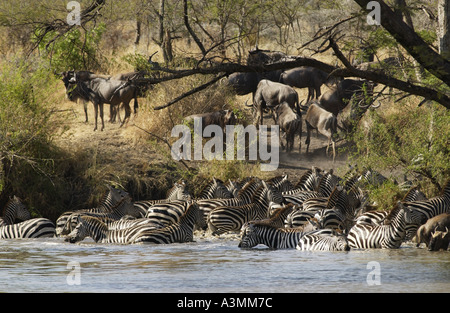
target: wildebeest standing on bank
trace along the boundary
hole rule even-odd
[[[312,129],[317,129],[320,133],[324,135],[328,138],[328,142],[326,150],[327,156],[330,144],[332,145],[333,153],[333,163],[335,160],[335,141],[333,137],[336,133],[337,129],[337,120],[336,116],[332,113],[327,111],[320,106],[316,101],[310,103],[305,117],[305,120],[307,128],[307,138],[305,143],[307,146],[306,150],[308,153],[310,141],[310,134]]]
[[[299,107],[298,95],[296,91],[291,87],[280,83],[274,82],[267,80],[261,80],[259,83],[253,99],[253,104],[251,105],[255,108],[257,115],[257,125],[262,125],[263,119],[263,113],[266,108],[273,110],[279,105],[284,102],[288,103],[292,109],[296,108],[297,114],[301,115]]]
[[[125,117],[121,124],[122,127],[131,115],[131,110],[129,103],[134,97],[135,101],[135,111],[137,108],[137,104],[138,88],[129,80],[121,80],[113,78],[107,78],[93,74],[94,73],[83,71],[79,72],[75,72],[69,83],[74,84],[74,88],[68,91],[69,100],[72,100],[75,95],[83,99],[91,101],[94,105],[95,117],[95,126],[94,131],[97,130],[98,109],[100,108],[100,116],[102,123],[101,131],[104,129],[103,108],[103,104],[109,104],[118,108],[121,103],[123,103],[125,110]]]
[[[365,99],[365,97],[372,97],[373,93],[374,83],[364,80],[345,79],[340,82],[334,87],[330,90],[325,93],[319,98],[319,102],[321,107],[337,116],[339,112],[345,108],[350,101],[350,100],[359,102]]]
[[[286,152],[291,152],[293,148],[295,136],[298,135],[299,137],[299,154],[301,151],[301,145],[302,123],[301,116],[294,112],[287,102],[282,102],[274,111],[274,115],[276,122],[276,124],[280,126],[280,130],[285,131],[286,141]],[[280,131],[280,137],[279,139],[282,147],[284,150],[284,147]]]
[[[325,72],[316,68],[303,66],[287,70],[281,73],[279,82],[288,85],[292,87],[303,88],[308,88],[308,94],[307,103],[311,100],[319,98],[321,95],[321,86],[327,82],[328,78],[328,73]]]

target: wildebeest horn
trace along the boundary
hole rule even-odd
[[[248,98],[245,102],[245,106],[249,107],[253,107],[253,104],[248,105],[248,100],[249,102]]]

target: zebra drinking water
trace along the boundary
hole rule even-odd
[[[340,235],[331,230],[327,229],[322,229],[307,233],[301,236],[296,247],[297,250],[306,251],[349,251],[350,249],[347,239],[344,235]]]

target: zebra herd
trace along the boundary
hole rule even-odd
[[[77,243],[88,237],[99,243],[128,244],[146,243],[161,244],[192,242],[196,232],[209,232],[214,236],[230,233],[240,233],[239,248],[252,248],[261,244],[273,249],[287,249],[333,251],[347,251],[351,249],[399,248],[402,243],[413,238],[419,227],[432,217],[450,211],[450,181],[445,185],[441,195],[427,199],[417,186],[408,190],[402,200],[397,202],[392,209],[383,211],[377,210],[368,211],[367,187],[371,184],[381,184],[386,179],[375,171],[353,172],[341,177],[334,174],[332,170],[326,172],[314,167],[303,175],[296,184],[291,183],[286,175],[278,176],[268,180],[252,177],[239,181],[223,182],[215,178],[206,184],[197,198],[191,195],[184,180],[175,183],[165,199],[155,200],[134,201],[128,193],[123,190],[109,186],[108,191],[97,208],[65,212],[54,223],[47,218],[33,218],[18,197],[12,197],[6,206],[0,219],[0,239],[51,237],[64,237],[66,242]],[[16,219],[25,221],[15,224]]]

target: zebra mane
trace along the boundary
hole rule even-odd
[[[399,202],[397,202],[394,207],[394,209],[393,207],[387,216],[386,216],[384,220],[384,224],[387,225],[391,223],[393,219],[395,219],[398,215],[404,208],[402,204]]]
[[[407,193],[405,195],[401,201],[403,202],[407,202],[421,200],[426,200],[426,197],[423,192],[420,191],[418,186],[413,186],[415,187],[411,187]]]
[[[201,198],[205,196],[208,196],[210,191],[215,189],[216,188],[221,184],[223,185],[223,181],[219,179],[215,178],[214,178],[208,182],[203,188],[199,195],[200,199]]]
[[[22,204],[22,200],[18,197],[14,195],[14,196],[9,198],[9,199],[5,205],[0,212],[0,217],[5,217],[6,210],[9,206],[14,205],[14,203],[21,204]]]
[[[445,196],[450,197],[450,179],[448,179],[443,188],[441,193],[441,197]]]
[[[303,174],[298,182],[294,187],[295,188],[299,188],[307,186],[307,182],[308,182],[315,177],[313,176],[320,176],[317,174],[321,172],[321,169],[314,167],[312,169],[308,170]]]
[[[270,216],[270,218],[259,220],[252,221],[248,222],[254,225],[263,225],[270,226],[276,228],[283,227],[284,225],[284,221],[288,214],[291,213],[294,206],[294,204],[290,203],[289,204],[281,208],[276,209],[274,213]],[[283,226],[280,226],[276,224],[280,222],[280,221]]]
[[[238,197],[239,197],[250,192],[255,193],[254,192],[257,190],[254,190],[261,186],[261,180],[258,178],[252,178],[252,179],[245,183],[245,185],[239,190],[237,198]],[[253,192],[252,191],[253,189]]]

